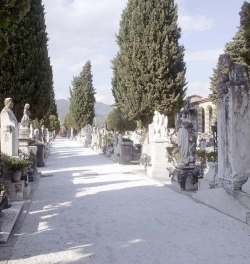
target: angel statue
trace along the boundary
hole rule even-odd
[[[194,154],[193,156],[194,150],[193,151],[194,145],[193,146],[194,140],[193,136],[194,132],[193,125],[191,121],[188,116],[188,111],[186,110],[181,111],[176,110],[175,113],[175,121],[176,119],[175,126],[175,131],[177,134],[177,139],[178,149],[181,157],[180,158],[179,163],[183,163],[186,165],[194,159]]]

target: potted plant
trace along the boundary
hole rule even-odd
[[[18,156],[12,156],[5,154],[1,154],[2,158],[2,163],[5,170],[12,173],[12,179],[14,182],[18,182],[21,178],[21,171],[26,168],[30,165],[32,161],[29,155],[21,154]]]

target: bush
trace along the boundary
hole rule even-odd
[[[17,156],[12,156],[5,154],[2,153],[1,156],[3,167],[7,169],[12,172],[20,171],[31,164],[32,160],[32,157],[28,156],[24,154],[22,154],[16,157]]]

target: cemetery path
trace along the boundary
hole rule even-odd
[[[161,183],[145,176],[133,173],[134,166],[123,166],[115,163],[103,155],[97,154],[91,149],[83,148],[80,143],[63,138],[57,138],[53,143],[50,154],[45,167],[39,169],[43,175],[33,196],[30,206],[15,244],[8,264],[70,263],[103,264],[168,264],[203,263],[248,264],[250,260],[250,226],[240,222],[207,206],[197,202],[166,187]]]

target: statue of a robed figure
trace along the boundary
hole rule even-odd
[[[241,190],[243,184],[246,182],[250,175],[250,156],[249,152],[250,140],[249,134],[250,128],[250,105],[249,82],[248,70],[247,66],[233,63],[228,54],[224,54],[219,56],[218,70],[217,70],[219,82],[217,86],[219,99],[218,106],[218,120],[217,124],[218,134],[218,173],[217,178],[218,184],[231,189],[237,190]]]

